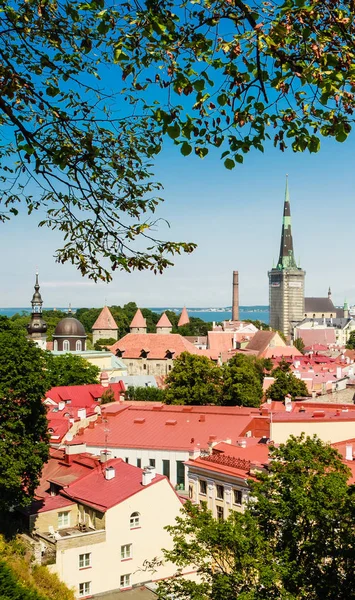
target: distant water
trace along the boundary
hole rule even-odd
[[[30,314],[32,309],[28,307],[24,307],[14,308],[13,307],[7,308],[1,308],[0,306],[0,315],[10,317],[17,313],[21,314],[22,313]],[[64,308],[60,308],[58,306],[55,310],[66,312],[68,311],[68,307]],[[45,307],[44,310],[54,310],[53,308],[49,307]],[[72,308],[72,310],[74,313],[76,309]]]
[[[227,307],[223,308],[203,308],[187,308],[189,315],[193,317],[196,317],[208,322],[215,321],[217,322],[231,319],[232,315],[231,309]],[[240,320],[259,320],[266,323],[269,323],[269,313],[268,306],[241,306],[239,312]],[[0,315],[10,317],[17,313],[31,313],[31,308],[27,307],[22,307],[18,308],[0,308]],[[160,307],[151,308],[151,310],[160,314],[166,310],[172,310],[178,314],[181,313],[182,307],[178,308]],[[58,308],[57,310],[62,310],[65,312],[67,309]],[[52,308],[46,307],[47,310],[53,310]]]
[[[186,308],[191,317],[196,317],[208,322],[214,321],[217,322],[232,319],[232,313],[230,307],[220,308]],[[239,315],[240,320],[259,320],[266,323],[269,323],[269,306],[258,306],[240,306]],[[155,312],[160,313],[166,310],[170,310],[179,314],[183,308],[155,307],[150,309]]]

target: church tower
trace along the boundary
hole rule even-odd
[[[46,348],[46,339],[47,325],[42,317],[42,309],[43,301],[40,292],[39,293],[40,288],[38,280],[38,273],[36,273],[36,279],[34,287],[35,291],[33,295],[31,303],[32,307],[31,321],[27,326],[28,335],[28,339],[32,340],[36,345],[45,350]]]
[[[288,183],[288,178],[286,178],[286,186],[283,217],[283,221],[281,238],[280,253],[277,265],[268,273],[269,281],[270,326],[280,331],[289,339],[292,331],[291,322],[296,322],[301,321],[304,317],[304,291],[305,273],[301,268],[297,266],[294,256],[291,222],[291,216]]]

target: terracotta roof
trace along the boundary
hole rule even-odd
[[[269,448],[266,443],[256,443],[244,448],[233,444],[221,443],[213,447],[212,454],[206,457],[202,456],[195,459],[190,459],[186,464],[191,467],[192,466],[199,468],[244,478],[249,476],[250,470],[253,464],[258,464],[263,465],[268,463]]]
[[[50,457],[47,463],[44,464],[39,485],[36,490],[35,495],[37,499],[44,498],[48,495],[49,487],[49,481],[63,482],[69,476],[71,482],[75,481],[88,473],[99,464],[99,461],[89,454],[77,454],[70,457],[70,464],[65,461],[65,455],[63,450],[56,450],[50,449]]]
[[[111,388],[114,392],[115,400],[119,402],[121,394],[126,390],[122,380],[117,383],[112,383],[107,386],[103,386],[100,384],[92,384],[72,386],[61,386],[51,388],[46,394],[46,399],[51,399],[57,404],[61,401],[65,401],[69,407],[71,406],[75,407],[86,408],[92,407],[98,404],[97,401],[102,395],[106,391]],[[61,410],[56,414],[59,418]]]
[[[148,359],[162,359],[167,358],[167,352],[170,350],[174,352],[173,356],[175,358],[185,351],[194,354],[203,354],[201,351],[179,334],[169,334],[161,335],[157,334],[129,333],[110,347],[109,348],[112,353],[116,354],[118,350],[122,353],[122,358],[141,358],[141,353],[143,348],[149,349]]]
[[[108,307],[105,305],[97,319],[92,327],[92,330],[98,329],[105,330],[112,330],[114,331],[118,329],[118,327]]]
[[[237,436],[243,436],[249,430],[256,436],[269,435],[269,418],[260,416],[260,410],[241,407],[197,406],[170,406],[153,403],[144,403],[151,406],[142,406],[130,405],[114,415],[109,414],[110,409],[104,409],[106,423],[98,424],[92,429],[86,429],[75,439],[86,443],[88,447],[104,447],[107,442],[109,447],[126,448],[138,448],[163,449],[189,451],[195,448],[206,448],[212,437],[216,441],[222,441],[228,439],[235,440]],[[105,442],[107,429],[109,430],[108,438]]]
[[[170,321],[165,312],[161,315],[161,316],[156,326],[157,327],[161,327],[172,328],[172,325]]]
[[[264,352],[268,347],[276,334],[276,332],[272,331],[261,331],[256,332],[252,339],[246,347],[246,350],[251,350],[256,351],[260,353]]]
[[[33,501],[26,512],[29,514],[36,514],[56,510],[75,505],[73,501],[60,495],[54,496],[47,496],[42,499]]]
[[[136,313],[130,325],[131,328],[145,328],[147,327],[146,323],[146,319],[144,318],[142,313],[140,309],[137,309]]]
[[[274,358],[291,357],[295,357],[302,356],[302,353],[294,346],[277,346],[273,347],[268,347],[263,353],[263,358]]]
[[[317,344],[327,345],[336,343],[336,336],[335,329],[331,327],[319,328],[313,328],[305,329],[300,327],[296,328],[296,332],[297,338],[301,338],[307,347]]]
[[[326,313],[330,312],[331,313],[336,314],[336,309],[331,299],[327,297],[309,297],[305,299],[305,313]]]
[[[101,465],[96,468],[85,477],[69,485],[62,493],[73,500],[86,503],[97,508],[103,512],[125,500],[130,497],[159,482],[168,479],[162,475],[156,475],[150,484],[146,486],[142,486],[142,469],[136,467],[127,463],[121,459],[112,459]],[[113,467],[115,470],[115,477],[109,480],[106,479],[104,473],[106,467]]]
[[[178,323],[178,327],[185,325],[190,323],[190,321],[186,307],[184,306],[181,313]]]

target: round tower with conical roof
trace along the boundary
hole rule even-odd
[[[46,348],[46,339],[47,325],[42,316],[42,311],[43,301],[40,292],[39,280],[37,271],[36,276],[34,289],[35,289],[31,302],[32,307],[31,320],[29,324],[27,325],[28,339],[32,340],[36,345],[45,350]]]

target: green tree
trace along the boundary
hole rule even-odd
[[[114,392],[111,387],[109,387],[102,393],[101,400],[101,404],[105,404],[110,403],[115,401],[115,397]]]
[[[355,349],[355,331],[352,331],[349,336],[349,338],[347,342],[346,347],[348,349]]]
[[[266,390],[266,396],[271,399],[283,401],[288,394],[294,399],[297,397],[307,397],[309,394],[307,387],[304,381],[296,377],[290,372],[285,372],[280,370],[277,372],[273,372],[275,379],[274,383]]]
[[[24,506],[30,502],[38,483],[43,464],[48,459],[48,447],[46,411],[42,401],[50,385],[45,371],[46,361],[44,352],[27,340],[24,333],[16,332],[8,319],[0,318],[0,511],[6,511],[13,506]]]
[[[206,322],[199,318],[195,317],[190,317],[190,323],[187,324],[180,327],[176,327],[176,331],[174,328],[174,332],[178,333],[184,336],[207,336],[208,331],[212,330],[212,322]]]
[[[294,347],[298,349],[303,355],[304,353],[305,345],[302,338],[296,338],[293,343]],[[355,340],[354,341],[355,343]]]
[[[134,387],[129,385],[126,392],[126,399],[129,400],[145,401],[160,402],[165,402],[165,390],[155,387],[150,386],[144,387],[140,386]]]
[[[116,339],[114,338],[100,338],[95,342],[94,347],[95,350],[107,350],[107,347],[113,345],[116,341]]]
[[[264,368],[263,363],[252,357],[237,353],[227,364],[222,367],[223,373],[223,381],[222,404],[231,406],[235,405],[255,407],[259,407],[263,393],[262,385]]]
[[[355,510],[355,489],[347,484],[350,473],[337,451],[318,439],[301,437],[292,437],[278,448],[270,447],[271,460],[267,473],[258,475],[258,481],[249,481],[251,500],[244,513],[231,512],[226,521],[215,520],[204,504],[200,506],[187,503],[174,525],[167,528],[173,538],[173,550],[163,552],[166,558],[177,565],[177,576],[185,568],[194,566],[200,574],[200,581],[189,581],[182,577],[175,577],[159,583],[158,598],[174,597],[189,600],[236,600],[281,600],[328,600],[354,598],[355,584],[353,576],[353,558],[355,550],[355,535],[353,521]]]
[[[205,356],[194,355],[184,351],[174,362],[173,368],[166,379],[165,400],[166,404],[190,404],[194,405],[215,404],[219,404],[221,400],[221,392],[222,376],[221,369]]]
[[[99,367],[91,364],[81,356],[68,353],[58,356],[54,356],[48,353],[47,358],[47,370],[50,387],[77,385],[90,384],[97,383],[100,371]]]

